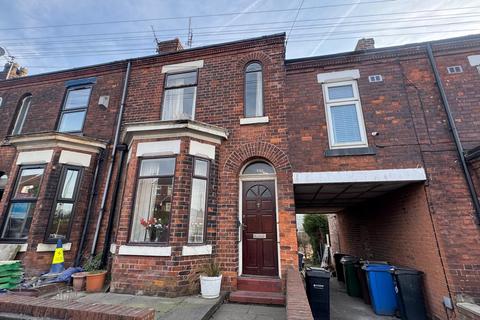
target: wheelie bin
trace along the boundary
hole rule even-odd
[[[345,282],[344,275],[343,266],[340,262],[341,258],[345,256],[346,256],[346,254],[340,253],[336,253],[332,256],[334,257],[335,266],[335,270],[337,278],[337,280],[341,282]]]
[[[378,261],[360,260],[360,264],[358,268],[356,268],[357,276],[359,280],[361,294],[363,299],[364,303],[370,305],[371,303],[367,278],[366,272],[363,267],[366,265],[371,264],[383,264],[387,265],[389,263],[385,261]]]
[[[397,302],[399,307],[401,319],[404,320],[422,320],[427,319],[423,291],[422,280],[423,272],[414,269],[401,267],[394,267],[390,269],[393,276],[395,286],[395,290],[397,294]]]
[[[330,319],[330,294],[329,290],[330,272],[323,269],[317,268],[307,268],[305,278],[307,295],[312,313],[315,320],[321,320]]]
[[[396,295],[394,287],[393,277],[390,271],[393,266],[378,264],[369,264],[362,267],[366,270],[372,307],[375,313],[379,315],[388,315],[392,316],[395,315],[397,308],[397,304]]]
[[[343,265],[345,282],[346,286],[346,290],[348,295],[354,297],[361,297],[361,293],[359,280],[357,276],[356,267],[359,268],[359,258],[352,256],[344,256],[341,260],[341,264]]]

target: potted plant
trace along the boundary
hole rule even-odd
[[[204,275],[200,275],[201,294],[203,298],[211,299],[216,298],[220,295],[221,282],[222,278],[218,264],[212,261],[207,265],[203,271]]]
[[[86,279],[87,272],[78,272],[73,274],[72,275],[73,283],[73,287],[75,291],[82,291],[85,289]]]
[[[97,255],[98,256],[88,258],[88,259],[84,265],[83,268],[86,273],[86,292],[98,292],[102,290],[104,285],[107,271],[105,270],[101,270],[102,256],[101,254]]]

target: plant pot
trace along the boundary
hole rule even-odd
[[[219,297],[221,285],[222,275],[216,277],[200,276],[201,294],[203,298],[211,299]]]
[[[89,292],[100,292],[103,288],[105,281],[107,271],[100,271],[102,272],[88,273],[86,276],[86,291]]]
[[[79,273],[72,274],[73,284],[75,291],[83,291],[85,288],[87,272],[77,272]]]

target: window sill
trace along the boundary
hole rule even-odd
[[[267,123],[269,122],[269,118],[268,116],[265,116],[261,117],[256,117],[244,118],[240,118],[240,125],[258,124]]]
[[[461,303],[457,303],[457,307],[475,316],[480,316],[480,305],[472,303],[462,302]]]
[[[211,255],[212,253],[212,245],[190,245],[188,246],[183,246],[182,249],[182,256],[190,256],[207,255]]]
[[[18,252],[26,252],[28,247],[28,244],[26,243],[0,243],[0,251],[3,251],[6,246],[15,245],[15,244],[20,246]]]
[[[331,157],[352,156],[374,155],[375,155],[377,150],[373,147],[357,147],[359,148],[355,148],[333,149],[329,149],[325,151],[325,156],[327,157]]]
[[[121,245],[118,251],[118,255],[143,256],[171,256],[171,252],[172,250],[170,246],[161,246],[163,247],[155,246],[130,245]]]
[[[54,252],[56,248],[56,244],[44,243],[38,243],[36,251],[39,252]],[[68,243],[63,243],[63,250],[66,251],[70,251],[71,249],[71,242],[66,242]]]

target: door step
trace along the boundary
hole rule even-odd
[[[266,304],[275,305],[285,305],[285,296],[282,290],[282,283],[280,279],[276,278],[256,276],[243,276],[238,278],[237,279],[237,285],[238,291],[232,292],[230,295],[230,301],[240,303]]]
[[[282,293],[282,285],[281,280],[277,278],[261,277],[238,277],[237,280],[237,286],[238,290],[245,291],[268,292],[273,292]]]
[[[243,303],[259,304],[276,305],[285,305],[285,296],[283,293],[275,292],[248,291],[244,290],[235,291],[231,293],[229,298],[230,302]]]

